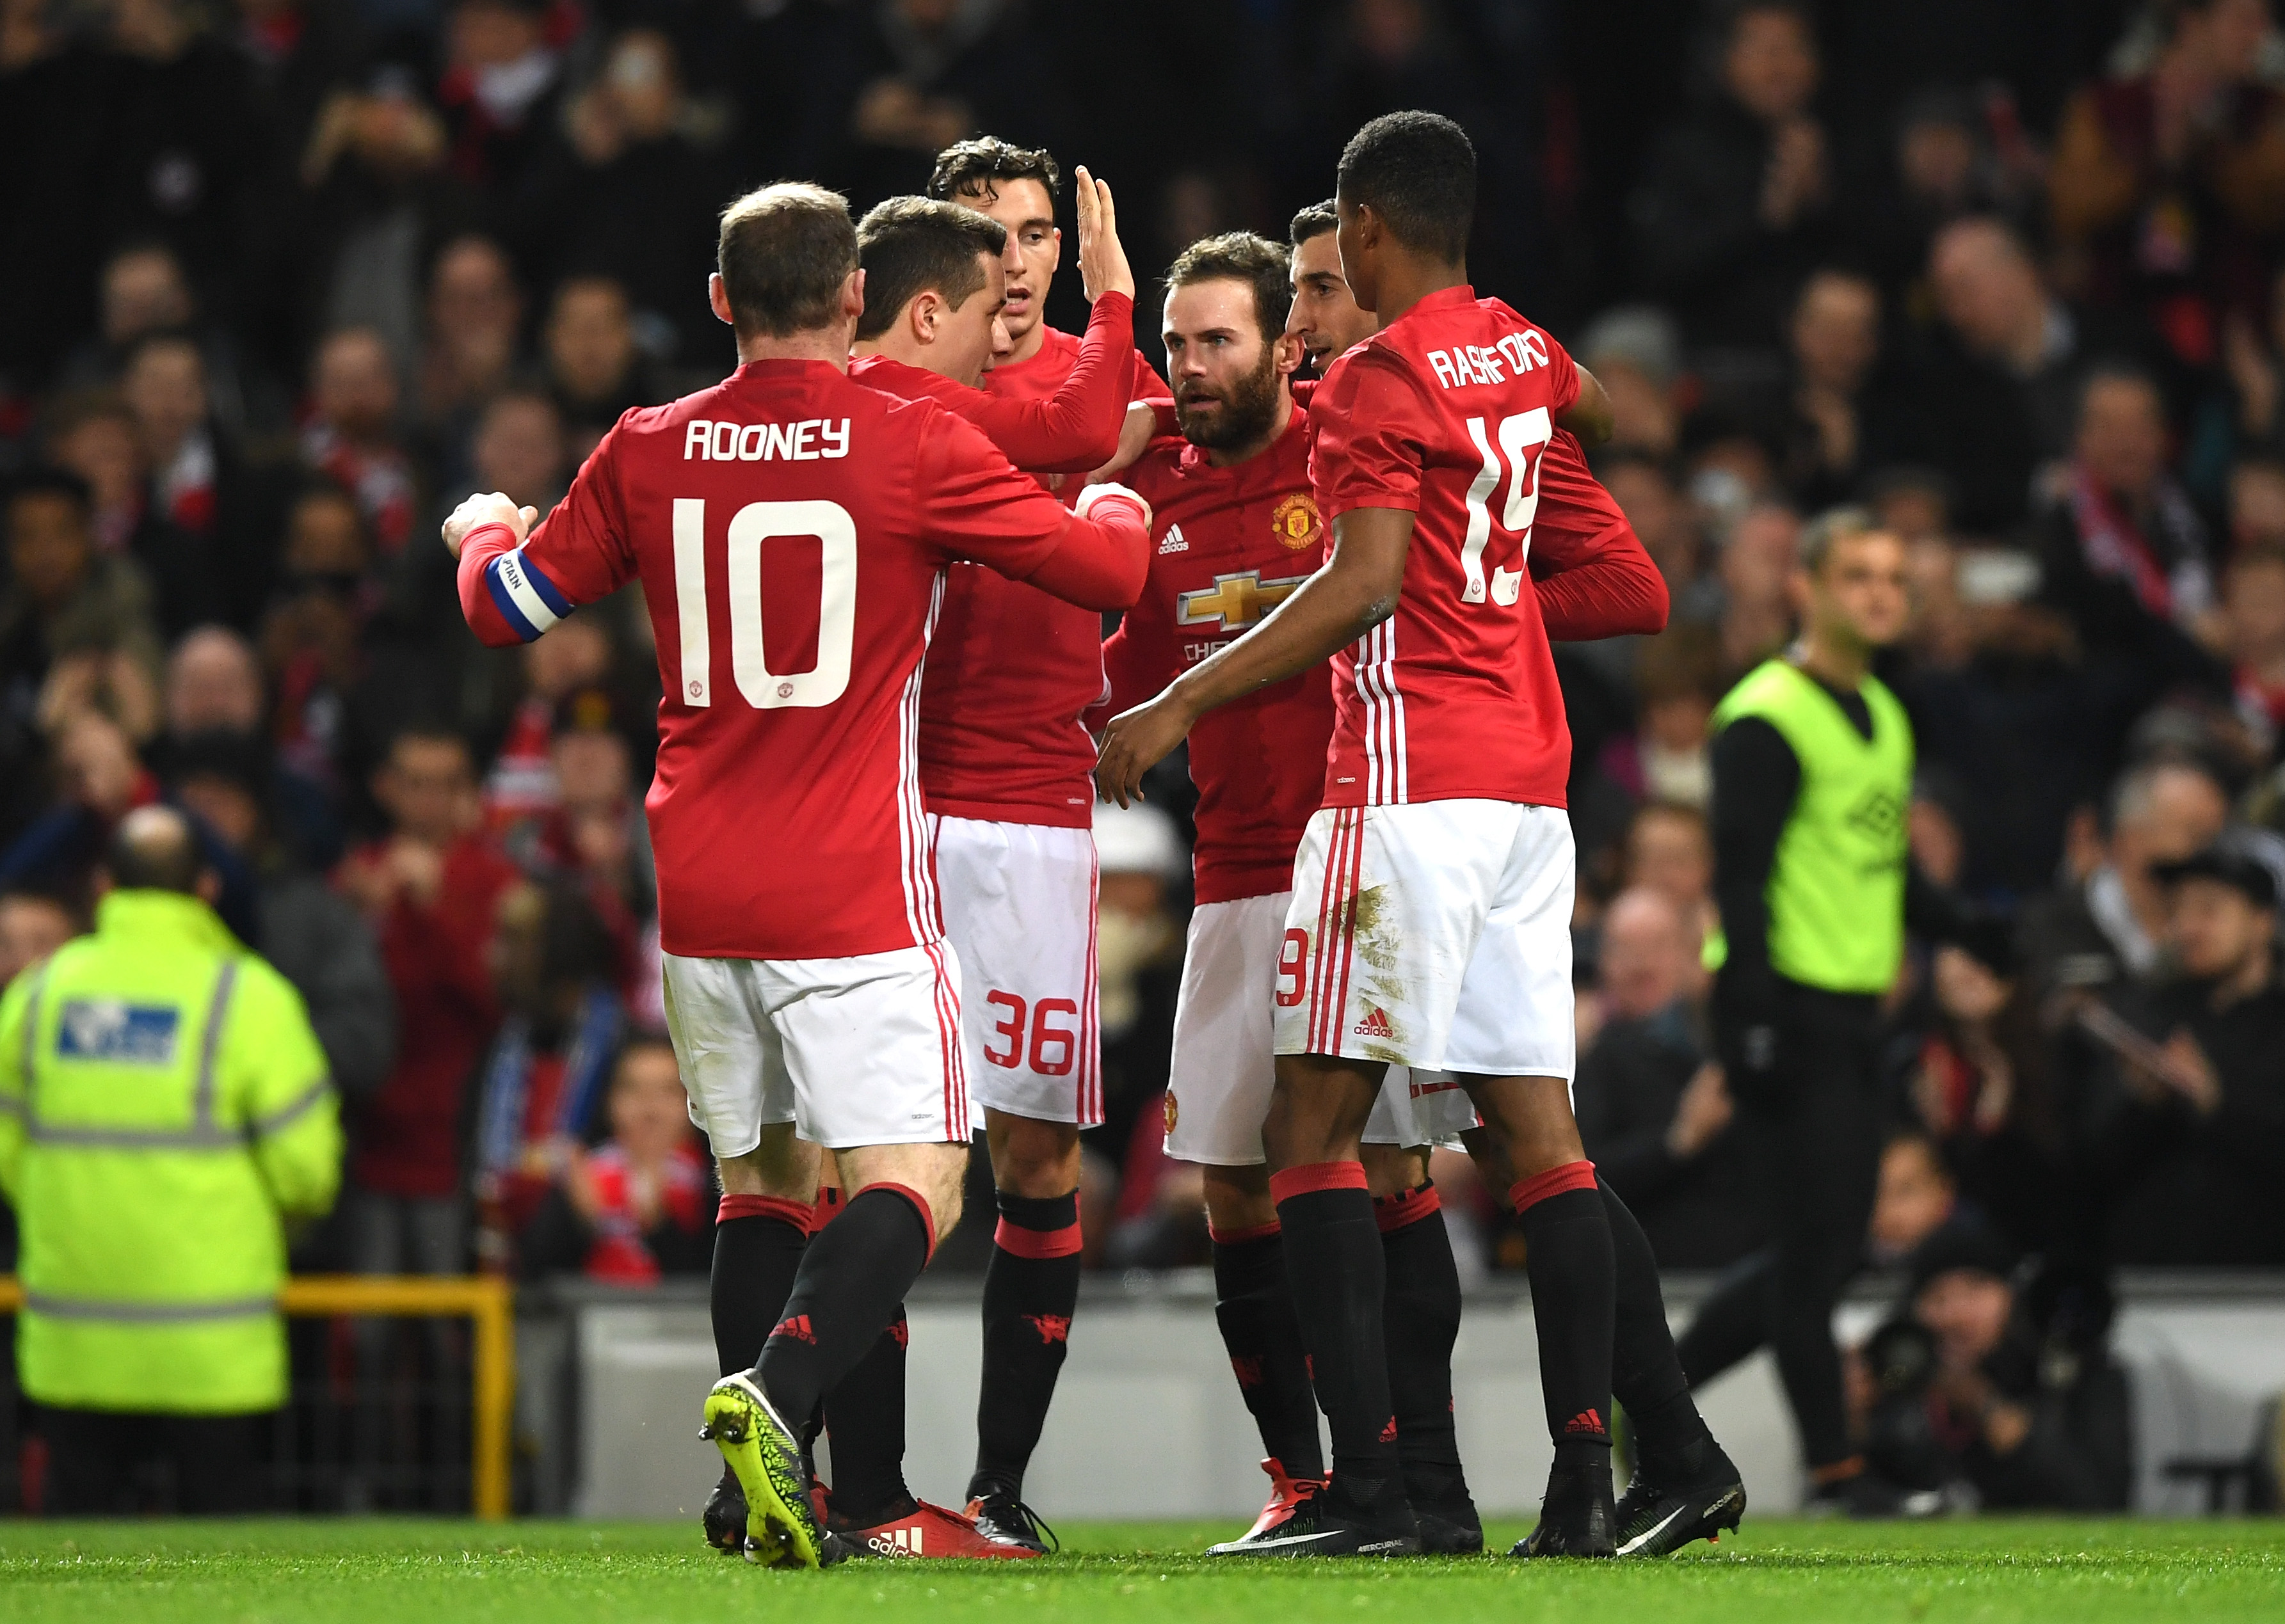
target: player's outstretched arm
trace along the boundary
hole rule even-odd
[[[1357,508],[1335,518],[1332,559],[1257,626],[1184,674],[1156,698],[1112,719],[1102,741],[1096,773],[1099,793],[1124,807],[1139,797],[1142,775],[1174,749],[1205,712],[1304,671],[1356,640],[1395,611],[1416,514],[1402,508]]]
[[[1574,434],[1583,446],[1597,446],[1609,440],[1615,428],[1615,411],[1605,388],[1588,369],[1580,365],[1576,370],[1580,387],[1578,397],[1554,418],[1557,426]]]
[[[1137,286],[1117,230],[1115,205],[1109,184],[1094,179],[1087,167],[1080,166],[1074,171],[1080,263],[1084,294],[1091,303],[1104,293],[1117,293],[1133,300]]]

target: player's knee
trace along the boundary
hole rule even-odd
[[[1361,1146],[1360,1159],[1365,1170],[1369,1193],[1377,1199],[1415,1188],[1429,1181],[1427,1148],[1368,1144]]]
[[[1248,1166],[1207,1166],[1204,1168],[1205,1200],[1210,1230],[1218,1236],[1262,1228],[1276,1221],[1276,1204],[1269,1192],[1266,1164]]]
[[[1078,1186],[1081,1152],[1076,1125],[1009,1116],[994,1122],[989,1138],[995,1187],[1005,1194],[1046,1199],[1072,1193]]]

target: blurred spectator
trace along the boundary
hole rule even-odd
[[[504,492],[520,506],[536,506],[543,518],[562,496],[571,473],[561,418],[551,396],[537,390],[512,389],[496,396],[483,409],[470,450],[477,489]]]
[[[2259,1267],[2285,1265],[2285,988],[2277,971],[2277,859],[2252,836],[2236,836],[2156,868],[2155,877],[2168,891],[2171,978],[2146,993],[2129,990],[2119,1008],[2150,1042],[2119,1051],[2091,1110],[2089,1171],[2108,1196],[2108,1255],[2114,1263]]]
[[[0,701],[14,727],[28,726],[43,707],[53,710],[57,698],[43,692],[60,663],[72,660],[82,681],[89,675],[88,661],[124,656],[155,693],[161,647],[151,615],[148,583],[131,560],[98,552],[92,531],[92,498],[85,481],[59,470],[33,470],[9,485],[6,498],[7,582],[0,591]]]
[[[2022,924],[2022,951],[2027,968],[2043,998],[2067,988],[2108,992],[2148,976],[2156,969],[2168,920],[2168,898],[2154,870],[2160,865],[2186,859],[2216,838],[2228,818],[2228,802],[2222,787],[2207,769],[2189,762],[2166,761],[2139,765],[2124,775],[2110,796],[2101,863],[2082,881],[2066,886],[2029,908]]]
[[[1109,1267],[1169,1267],[1205,1262],[1208,1255],[1203,1175],[1195,1165],[1170,1160],[1164,1152],[1164,1088],[1168,1071],[1173,1004],[1182,958],[1182,926],[1169,906],[1169,888],[1190,878],[1182,838],[1166,812],[1147,804],[1124,808],[1099,802],[1094,810],[1101,879],[1097,939],[1106,1121],[1096,1142],[1116,1148],[1123,1159],[1116,1179],[1088,1178],[1082,1184],[1082,1225],[1109,1237],[1102,1259]]]
[[[1716,618],[1719,608],[1719,592],[1702,577],[1702,539],[1696,519],[1667,465],[1645,453],[1598,455],[1594,470],[1619,506],[1668,583],[1674,620]]]
[[[345,1101],[360,1102],[374,1096],[390,1071],[396,1043],[395,1000],[373,930],[363,916],[314,872],[299,865],[273,836],[266,804],[270,771],[259,741],[234,730],[193,734],[173,754],[169,787],[174,799],[254,870],[260,926],[254,945],[299,991],[329,1065],[334,1086]]]
[[[1932,1236],[1953,1224],[1959,1216],[1958,1184],[1933,1141],[1921,1130],[1905,1128],[1892,1134],[1883,1147],[1873,1206],[1868,1226],[1867,1251],[1870,1260],[1879,1267],[1898,1267]]]
[[[365,666],[362,630],[373,607],[371,547],[356,498],[338,485],[317,482],[305,490],[290,510],[277,594],[263,621],[260,647],[273,702],[275,740],[281,765],[303,780],[325,788],[337,801],[348,794],[361,766],[373,757],[375,724]]]
[[[2203,368],[2216,360],[2222,313],[2260,309],[2264,251],[2285,220],[2285,99],[2258,74],[2258,58],[2272,27],[2267,0],[2174,0],[2162,9],[2168,34],[2148,73],[2089,86],[2073,98],[2061,122],[2048,178],[2055,231],[2091,301],[2142,310],[2179,362]]]
[[[384,555],[394,556],[408,541],[421,502],[411,461],[397,440],[399,394],[395,367],[383,337],[373,328],[350,327],[326,335],[311,365],[311,413],[301,442],[304,462],[353,494]]]
[[[559,726],[607,726],[612,713],[609,686],[614,653],[609,625],[602,616],[563,620],[554,631],[572,631],[570,637],[543,636],[521,651],[526,694],[509,718],[506,734],[484,780],[483,804],[491,835],[529,866],[538,859],[546,821],[559,808],[560,787],[555,770],[554,740]]]
[[[1897,1483],[1954,1506],[2010,1510],[2124,1510],[2132,1487],[2132,1419],[2129,1381],[2107,1348],[2110,1295],[2100,1277],[2050,1267],[2019,1293],[2011,1251],[1970,1231],[1941,1235],[1916,1259],[1903,1316],[1881,1328],[1861,1351],[1856,1403],[1873,1467]]]
[[[163,332],[192,335],[200,350],[214,415],[230,432],[243,433],[251,420],[273,414],[278,403],[258,378],[250,378],[228,330],[200,320],[198,304],[178,255],[162,240],[134,240],[114,253],[102,267],[98,332],[68,359],[58,381],[66,389],[105,388],[117,384],[128,357],[139,340]]]
[[[523,301],[506,256],[493,240],[467,235],[448,244],[437,257],[429,281],[426,321],[427,337],[420,374],[422,415],[440,441],[444,464],[436,470],[443,489],[459,489],[461,440],[483,404],[506,384],[518,353]]]
[[[1922,382],[1922,426],[1928,454],[1956,483],[1959,523],[1970,531],[1998,532],[2019,522],[2031,505],[2034,475],[2042,464],[2069,451],[2077,420],[2081,375],[2089,357],[2121,348],[2115,329],[2053,297],[2019,234],[1997,217],[1972,216],[1941,229],[1929,246],[1928,272],[1940,326]]]
[[[609,1138],[593,1151],[570,1148],[561,1173],[518,1241],[519,1264],[527,1276],[574,1272],[598,1282],[624,1286],[652,1285],[666,1275],[705,1275],[711,1265],[714,1193],[710,1168],[699,1152],[674,1052],[659,1038],[636,1038],[622,1047],[612,1074],[607,1104]]]
[[[1803,286],[1787,332],[1793,363],[1790,399],[1781,425],[1782,480],[1794,499],[1806,511],[1816,512],[1857,497],[1866,468],[1886,465],[1896,454],[1899,430],[1885,396],[1869,390],[1880,357],[1881,322],[1881,290],[1870,279],[1829,268],[1813,274]]]
[[[1638,1217],[1662,1267],[1709,1268],[1729,1266],[1753,1250],[1762,1238],[1742,1161],[1726,1132],[1733,1109],[1720,1067],[1710,1059],[1692,993],[1703,986],[1697,924],[1662,893],[1638,885],[1614,900],[1603,921],[1598,966],[1604,1008],[1603,1025],[1580,1059],[1575,1100],[1582,1141],[1591,1161]]]
[[[476,1069],[500,1018],[490,957],[499,901],[518,879],[513,866],[481,838],[475,780],[466,742],[450,731],[407,729],[394,739],[373,786],[390,833],[351,852],[335,875],[335,883],[364,913],[379,937],[397,1006],[399,1038],[397,1057],[378,1094],[352,1110],[346,1218],[350,1266],[360,1273],[459,1273],[467,1259],[466,1168],[461,1152],[464,1111]]]
[[[616,285],[623,302],[619,320],[636,311],[646,348],[658,357],[695,362],[716,376],[715,362],[728,364],[730,346],[706,303],[705,286],[715,262],[718,214],[736,188],[702,133],[718,139],[718,120],[711,127],[686,96],[674,46],[664,35],[647,27],[628,30],[614,40],[595,79],[571,103],[568,120],[577,163],[570,182],[578,203],[559,224],[552,256],[560,272]]]
[[[177,333],[144,336],[130,350],[122,375],[122,393],[139,428],[151,482],[149,505],[153,512],[205,544],[216,573],[215,592],[224,617],[240,627],[249,626],[268,591],[276,505],[262,479],[212,418],[202,355],[194,342]]]
[[[1708,718],[1724,686],[1720,642],[1709,627],[1684,624],[1641,642],[1633,676],[1639,718],[1633,735],[1614,740],[1603,754],[1602,768],[1635,798],[1703,809],[1711,791],[1707,745]]]
[[[2285,417],[2278,410],[2285,396],[2285,382],[2281,382],[2281,357],[2285,355],[2285,275],[2278,275],[2265,286],[2264,300],[2245,311],[2234,311],[2224,319],[2220,355],[2235,398],[2235,427],[2242,440],[2274,456],[2285,450]]]
[[[1939,1147],[1962,1195],[1995,1228],[2019,1246],[2038,1250],[2062,1242],[2061,1137],[2048,1072],[2048,1052],[2035,1000],[2023,985],[2003,979],[1963,950],[1946,944],[1934,953],[1929,989],[1933,1017],[1923,1033],[1903,1040],[1904,1091],[1909,1110]]]
[[[2285,464],[2261,456],[2239,459],[2231,470],[2228,495],[2228,541],[2231,548],[2285,547]]]
[[[177,644],[169,659],[163,700],[164,734],[154,744],[154,761],[161,775],[170,775],[178,751],[193,739],[224,734],[256,742],[267,738],[268,713],[260,662],[252,646],[240,633],[209,624],[192,631]],[[341,827],[333,796],[325,784],[294,771],[271,756],[263,799],[271,830],[294,860],[323,869],[340,857]]]
[[[1717,922],[1712,898],[1713,851],[1704,807],[1672,802],[1653,801],[1638,808],[1627,829],[1622,851],[1622,884],[1629,889],[1643,889],[1661,896],[1678,912],[1694,940],[1701,944]],[[1685,977],[1684,986],[1695,995],[1702,992],[1700,976]]]
[[[1880,178],[1854,200],[1852,234],[1881,286],[1891,297],[1905,296],[1927,274],[1929,242],[1936,231],[1956,219],[1979,213],[2013,214],[2023,189],[2021,177],[1995,153],[1984,109],[1973,95],[1937,84],[1920,90],[1906,99],[1896,121],[1894,140]]]
[[[1613,407],[1614,425],[1608,446],[1661,459],[1671,458],[1679,448],[1684,413],[1681,336],[1671,316],[1656,306],[1623,306],[1602,312],[1580,337],[1575,357],[1603,384]]]
[[[621,734],[589,725],[561,732],[553,742],[552,756],[559,805],[545,845],[554,866],[578,874],[585,880],[589,896],[621,946],[623,969],[632,969],[635,955],[633,938],[640,922],[656,914],[656,879],[642,802],[633,790],[628,748]]]
[[[0,891],[0,987],[4,987],[23,971],[43,961],[59,945],[85,930],[84,922],[74,908],[59,897],[28,888]]]
[[[1789,587],[1796,565],[1801,522],[1796,512],[1780,504],[1768,503],[1755,506],[1739,520],[1717,561],[1722,596],[1718,630],[1725,676],[1735,679],[1781,648],[1793,635],[1794,615]]]
[[[548,385],[566,432],[568,460],[578,464],[627,409],[663,399],[664,390],[648,377],[637,345],[625,290],[614,279],[598,275],[567,279],[557,290],[545,334]]]
[[[45,441],[51,461],[87,481],[92,501],[91,526],[96,546],[103,553],[132,556],[152,584],[154,610],[162,631],[171,638],[219,612],[211,558],[204,541],[152,510],[147,499],[148,475],[137,420],[122,400],[109,393],[92,393],[66,399],[51,415]]]
[[[876,196],[923,192],[936,152],[979,129],[998,132],[1027,145],[1056,145],[1053,99],[1058,95],[1054,76],[1040,59],[1029,28],[1009,15],[1003,0],[879,0],[859,27],[853,66],[860,83],[845,115],[851,148],[849,177],[857,194]]]
[[[493,957],[505,1017],[483,1063],[477,1094],[474,1188],[478,1216],[478,1266],[499,1271],[514,1267],[514,1238],[527,1228],[555,1186],[568,1177],[593,1125],[624,1026],[624,1008],[614,989],[615,954],[607,930],[576,881],[554,880],[544,885],[518,885],[501,897]]]
[[[1657,138],[1633,205],[1640,276],[1646,289],[1677,310],[1693,341],[1773,349],[1787,308],[1802,279],[1818,261],[1829,235],[1833,183],[1829,140],[1810,108],[1820,75],[1815,33],[1807,11],[1790,0],[1747,0],[1731,12],[1720,44],[1717,91],[1701,109]]]
[[[562,90],[561,43],[551,36],[551,0],[455,0],[445,29],[446,67],[436,91],[450,142],[450,165],[456,176],[477,192],[484,215],[527,266],[537,264],[539,245],[548,229],[546,180],[560,153]]]
[[[2223,607],[2228,655],[2232,663],[2237,711],[2266,761],[2277,758],[2281,732],[2285,732],[2285,548],[2266,545],[2246,550],[2232,561],[2226,575]]]

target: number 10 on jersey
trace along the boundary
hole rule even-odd
[[[828,499],[748,503],[731,516],[726,535],[731,672],[738,693],[755,709],[816,708],[834,703],[847,689],[853,648],[857,587],[857,539],[853,520],[844,507]],[[761,564],[764,545],[774,538],[815,537],[820,544],[820,595],[816,663],[806,671],[772,671],[764,634]],[[680,645],[681,700],[692,707],[711,707],[714,692],[705,566],[705,501],[700,498],[675,498],[672,509],[674,575]]]

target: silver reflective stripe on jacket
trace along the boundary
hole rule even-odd
[[[191,1323],[272,1314],[279,1311],[275,1294],[188,1303],[139,1302],[69,1298],[35,1291],[26,1291],[24,1299],[26,1309],[51,1319],[122,1323]]]
[[[192,1124],[186,1130],[57,1125],[42,1121],[31,1104],[30,1068],[36,1054],[33,1035],[43,985],[35,985],[27,1009],[27,1038],[25,1132],[27,1142],[35,1145],[78,1149],[137,1150],[230,1149],[244,1148],[247,1135],[216,1122],[216,1071],[220,1042],[239,969],[237,960],[224,960],[210,999],[193,1090]],[[266,1131],[260,1123],[252,1131]]]

